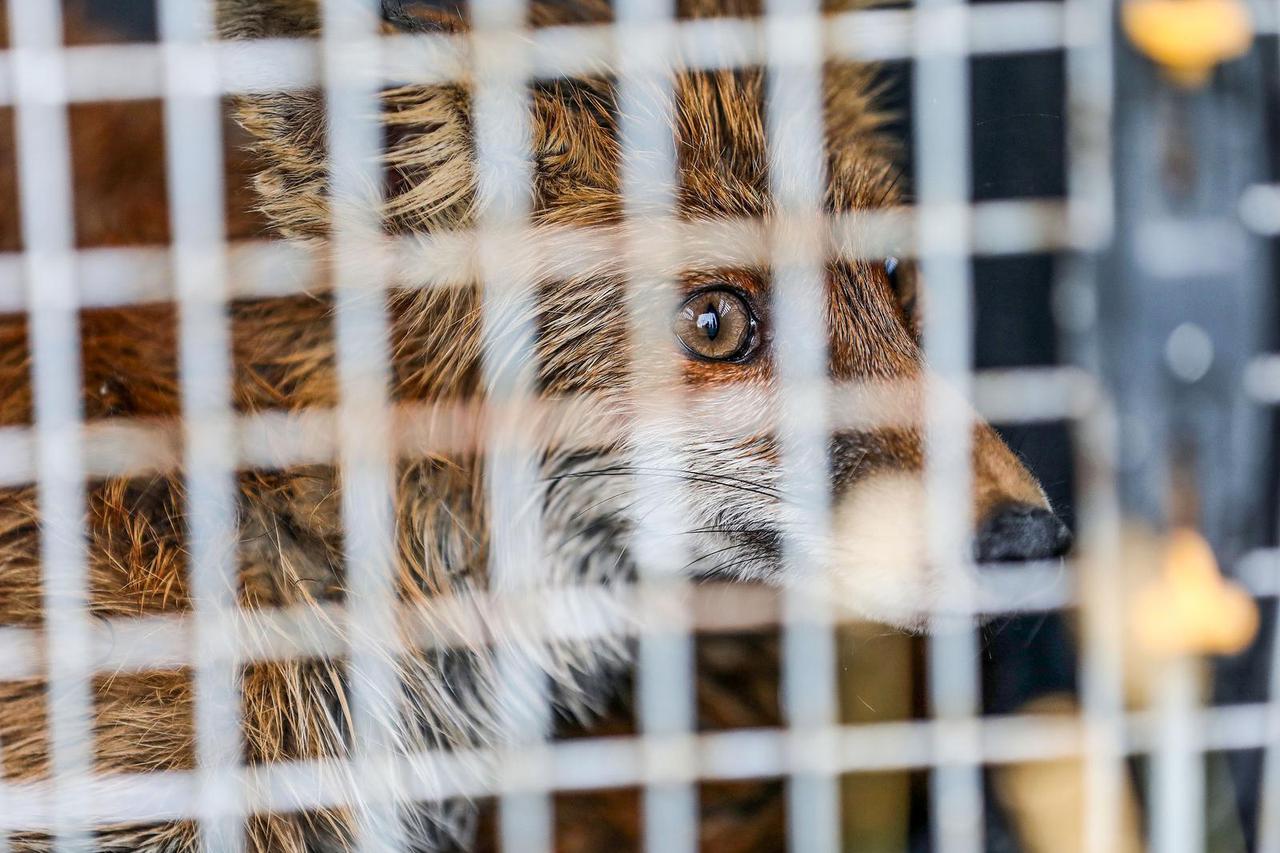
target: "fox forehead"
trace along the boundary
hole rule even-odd
[[[676,148],[679,211],[687,217],[762,216],[770,210],[769,184],[787,180],[789,162],[785,157],[770,164],[765,103],[767,73],[759,67],[709,71],[676,70],[670,77],[670,117]],[[540,220],[586,225],[617,220],[621,214],[619,129],[616,75],[606,69],[594,76],[546,80],[530,86],[531,134],[536,215]],[[407,230],[453,227],[474,215],[474,144],[468,83],[401,87],[385,92],[383,117],[387,128],[387,211],[392,224]],[[893,203],[897,192],[896,148],[883,131],[886,115],[878,106],[879,86],[872,66],[833,61],[822,68],[821,118],[825,133],[828,208],[836,211]],[[274,167],[259,181],[269,212],[286,231],[313,235],[323,230],[325,202],[323,99],[314,93],[290,92],[255,96],[242,101],[241,117]],[[315,0],[220,0],[223,31],[232,36],[315,35],[321,28]],[[385,3],[388,30],[465,32],[467,20],[437,3]],[[559,2],[534,1],[529,12],[533,24],[610,20],[609,5],[591,0]],[[689,17],[756,12],[749,3],[691,1],[681,11]]]
[[[772,189],[793,179],[787,157],[771,160],[766,104],[766,72],[758,67],[737,70],[683,71],[672,76],[669,106],[675,152],[676,209],[684,218],[765,217],[773,211]],[[585,224],[621,216],[620,168],[621,160],[615,82],[601,78],[585,80],[558,80],[536,87],[533,102],[538,215],[551,221]],[[835,64],[825,68],[822,124],[825,131],[826,208],[835,212],[893,204],[898,198],[897,149],[882,130],[887,116],[876,108],[870,70],[854,64]]]
[[[759,68],[730,71],[680,72],[672,77],[669,104],[675,155],[676,215],[687,220],[739,219],[772,222],[771,228],[785,227],[774,211],[773,190],[789,191],[784,183],[795,178],[786,160],[770,159],[766,72]],[[621,218],[620,153],[615,83],[601,78],[587,81],[559,81],[539,87],[534,98],[538,215],[542,221],[583,226],[614,222]],[[876,109],[871,73],[858,65],[830,65],[823,71],[823,126],[825,133],[825,211],[838,212],[889,205],[898,201],[897,151],[882,131],[886,115]],[[901,308],[887,284],[884,270],[872,262],[833,262],[826,266],[828,301],[825,316],[814,317],[814,333],[828,332],[832,374],[837,377],[898,376],[916,370],[920,355]],[[685,276],[685,288],[703,287],[716,276],[751,298],[759,315],[769,314],[771,271],[757,268],[702,271]],[[772,369],[767,347],[756,362],[736,365],[689,363],[685,374],[696,383],[765,380]]]
[[[675,70],[661,93],[649,90],[669,122],[674,155],[675,213],[681,220],[775,220],[773,192],[793,176],[785,154],[771,160],[768,69],[750,67],[715,71]],[[619,78],[606,70],[594,76],[537,81],[528,87],[534,225],[611,228],[624,222]],[[471,85],[461,81],[444,85],[406,85],[384,92],[382,117],[386,130],[384,219],[398,233],[445,231],[473,226],[486,200],[478,196]],[[285,235],[323,237],[328,227],[329,198],[324,139],[323,99],[314,93],[291,92],[249,97],[240,102],[241,121],[256,136],[264,167],[257,180],[264,210]],[[884,129],[886,116],[877,106],[876,71],[865,65],[831,62],[820,70],[825,212],[834,213],[893,204],[898,200],[897,150]],[[814,333],[827,332],[834,377],[899,375],[912,370],[920,358],[883,271],[868,263],[841,263],[826,268],[828,302],[824,316],[814,318]],[[625,369],[616,347],[620,333],[598,302],[605,294],[623,295],[616,282],[596,277],[546,283],[538,296],[547,317],[544,372],[566,391],[615,382]],[[314,34],[319,26],[314,0],[221,0],[230,35],[281,35],[233,12],[242,6],[284,8],[288,35]],[[384,5],[387,29],[464,33],[468,22],[440,4],[403,2]],[[611,20],[608,4],[585,0],[568,3],[534,0],[528,13],[534,25]],[[772,371],[768,351],[751,366],[688,365],[689,379],[701,382],[769,380]],[[751,3],[687,1],[679,11],[687,17],[759,13]],[[752,300],[763,315],[770,298],[771,270],[750,270],[750,280],[760,282]]]

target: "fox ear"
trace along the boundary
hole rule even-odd
[[[390,231],[430,231],[462,224],[474,201],[469,99],[461,84],[426,86],[398,86],[383,92],[381,115],[384,127],[384,204],[381,214]],[[253,138],[252,150],[257,156],[255,184],[262,210],[283,235],[304,238],[322,237],[329,231],[331,200],[327,159],[325,99],[320,90],[295,90],[243,96],[236,103],[236,118]],[[313,37],[319,33],[318,0],[219,0],[220,28],[228,38]],[[440,0],[382,0],[383,31],[451,32],[466,26],[455,7]]]

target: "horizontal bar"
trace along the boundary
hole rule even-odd
[[[538,425],[549,448],[593,448],[625,438],[630,427],[615,394],[582,394],[501,404],[480,400],[436,403],[404,403],[393,407],[392,448],[401,458],[480,452],[488,423],[518,416]],[[1031,367],[977,372],[972,380],[976,413],[997,424],[1073,421],[1085,416],[1097,403],[1096,383],[1090,375],[1074,367]],[[230,425],[237,435],[238,468],[277,470],[301,465],[332,463],[337,457],[335,412],[325,407],[292,411],[268,411],[234,416]],[[180,472],[183,434],[180,419],[120,418],[91,422],[82,427],[86,478],[94,479]],[[918,383],[906,380],[899,382],[841,382],[830,385],[831,425],[833,429],[858,430],[920,426],[922,416]],[[33,483],[36,474],[32,452],[38,435],[34,427],[0,427],[0,488]],[[723,427],[725,438],[777,433],[776,414],[762,407],[754,407]],[[687,391],[687,402],[714,405],[730,411],[738,400],[758,400],[757,389],[732,385]]]
[[[779,228],[826,227],[834,257],[847,261],[915,257],[914,207],[903,206],[846,213],[803,223],[771,222],[738,218],[593,227],[539,226],[497,233],[474,229],[387,239],[377,250],[388,253],[392,274],[387,286],[403,290],[474,285],[485,246],[501,246],[506,260],[514,256],[527,265],[532,279],[637,274],[629,258],[668,258],[663,268],[643,270],[654,275],[678,275],[692,267],[766,266],[768,240]],[[367,263],[368,258],[341,258],[306,243],[247,239],[228,244],[228,299],[267,298],[332,290],[334,266]],[[79,305],[87,309],[173,301],[172,258],[167,246],[83,249],[74,253]],[[1091,249],[1095,246],[1071,245],[1063,241],[1070,203],[1056,198],[982,202],[966,207],[973,224],[972,244],[958,248],[975,257]],[[21,253],[0,253],[0,313],[18,313],[26,307]],[[620,247],[629,242],[663,250],[622,253]]]
[[[747,17],[642,24],[602,24],[552,27],[527,31],[530,71],[535,80],[606,73],[616,61],[617,38],[637,39],[664,48],[637,54],[636,61],[650,60],[652,67],[635,67],[638,72],[679,68],[702,69],[764,65],[763,21]],[[76,103],[163,98],[174,90],[166,85],[164,48],[157,43],[65,47],[53,53],[65,59],[67,101]],[[305,39],[266,39],[222,42],[209,46],[218,70],[216,84],[224,95],[247,94],[319,87],[323,84],[319,41]],[[1001,55],[1059,50],[1067,46],[1061,3],[1052,2],[996,3],[967,9],[955,18],[969,31],[969,55]],[[389,35],[382,38],[380,79],[389,84],[413,82],[431,84],[466,81],[470,73],[469,57],[484,46],[482,40],[507,38],[506,33]],[[921,54],[913,33],[930,13],[899,9],[858,11],[822,16],[828,58],[861,61],[905,60]],[[16,93],[8,51],[0,51],[0,106],[12,104]],[[207,94],[207,81],[192,81],[201,94]],[[804,26],[806,22],[788,20],[788,25]],[[1082,40],[1100,35],[1080,33]]]
[[[656,737],[610,737],[556,742],[548,746],[549,770],[544,791],[593,790],[678,782],[721,781],[776,777],[816,771],[838,774],[928,769],[939,763],[932,745],[949,741],[948,722],[929,719],[826,727],[814,730],[746,729],[681,737],[666,748],[691,751],[696,758],[677,767],[697,768],[696,775],[681,775],[680,769],[656,768],[644,759],[646,749],[664,748]],[[106,774],[66,781],[68,800],[87,822],[98,825],[175,821],[198,815],[196,775],[186,770],[139,774]],[[346,806],[357,797],[349,764],[340,758],[278,763],[245,768],[246,790],[253,793],[242,803],[250,814]],[[1021,715],[983,717],[971,722],[978,732],[975,754],[962,757],[986,766],[1078,758],[1082,754],[1084,717],[1076,715]],[[396,759],[394,770],[406,783],[404,794],[417,801],[508,793],[492,769],[495,754],[483,750],[416,753]],[[1206,708],[1195,713],[1204,751],[1226,751],[1257,748],[1268,743],[1271,709],[1267,702]],[[9,784],[3,794],[9,807],[0,817],[0,831],[33,831],[52,825],[46,783]],[[1156,721],[1149,711],[1123,714],[1125,754],[1149,753],[1157,737]],[[804,749],[806,742],[836,748]]]
[[[524,594],[478,592],[464,596],[443,596],[398,607],[401,649],[478,648],[507,641],[527,645],[531,640],[574,641],[605,637],[669,634],[678,613],[652,601],[642,608],[640,591],[630,586],[565,586],[540,589]],[[338,602],[286,608],[241,608],[225,627],[224,647],[214,650],[239,664],[343,656],[351,623],[347,608]],[[186,669],[203,658],[195,652],[195,627],[191,613],[98,618],[91,627],[95,657],[85,669],[99,674]],[[975,613],[984,616],[1051,611],[1075,604],[1070,565],[1051,561],[983,566],[975,596]],[[709,634],[768,628],[781,624],[779,591],[765,586],[710,583],[691,588],[692,628]],[[37,628],[0,627],[0,682],[42,677],[42,631]],[[847,612],[840,621],[851,624],[859,619]]]
[[[560,587],[520,596],[480,593],[465,597],[443,597],[398,609],[403,645],[419,650],[465,646],[477,647],[510,636],[526,643],[532,638],[568,640],[669,631],[671,624],[659,610],[642,621],[632,588]],[[327,603],[308,607],[241,609],[227,629],[225,649],[219,650],[240,664],[343,655],[349,618],[342,604]],[[91,630],[97,657],[85,667],[99,674],[185,669],[196,663],[194,627],[189,613],[95,619]],[[1076,572],[1071,561],[979,566],[975,595],[975,614],[988,617],[1056,611],[1077,606]],[[691,629],[706,633],[727,633],[776,627],[782,622],[778,590],[757,585],[708,583],[691,587]],[[40,678],[43,671],[43,635],[39,628],[0,627],[0,681]],[[1236,565],[1235,578],[1256,598],[1280,595],[1280,549],[1264,548],[1247,552]],[[836,622],[849,625],[859,620],[846,614]]]

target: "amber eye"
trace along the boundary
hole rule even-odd
[[[755,335],[755,320],[745,300],[735,292],[723,289],[708,289],[691,296],[682,306],[675,320],[675,333],[682,344],[692,354],[702,358],[716,360],[734,360],[744,357],[753,346]]]

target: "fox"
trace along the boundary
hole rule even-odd
[[[663,420],[670,458],[655,460],[640,431],[621,430],[592,444],[539,447],[532,513],[542,534],[537,587],[622,589],[640,573],[635,552],[637,481],[658,465],[679,483],[678,543],[687,579],[801,586],[787,543],[799,542],[844,612],[905,630],[920,631],[946,578],[924,557],[926,435],[920,423],[831,428],[824,445],[830,530],[821,544],[801,536],[777,433],[740,415],[783,390],[772,270],[761,264],[724,266],[712,261],[691,264],[652,299],[675,308],[664,330],[675,363],[669,391],[691,395]],[[341,605],[347,593],[340,469],[319,463],[237,470],[236,599],[244,611]],[[777,217],[768,141],[766,70],[748,68],[674,71],[670,81],[670,133],[676,155],[675,218],[688,225]],[[383,134],[381,203],[371,213],[390,235],[443,235],[475,228],[487,211],[479,187],[471,82],[388,85],[377,95]],[[483,450],[405,454],[394,460],[394,577],[397,605],[430,614],[433,600],[488,590],[494,535]],[[89,481],[86,519],[91,616],[111,619],[186,613],[192,608],[182,472]],[[612,229],[626,221],[617,75],[603,68],[590,75],[541,81],[527,87],[533,226]],[[585,398],[607,415],[628,414],[626,392],[647,381],[641,331],[628,328],[628,277],[583,267],[522,283],[533,306],[533,391],[539,399]],[[833,259],[823,266],[822,314],[813,318],[812,334],[823,336],[831,383],[888,383],[898,409],[920,407],[929,375],[920,338],[921,282],[912,262]],[[232,300],[227,306],[232,352],[231,398],[237,413],[329,411],[341,400],[332,293],[320,284],[299,294]],[[303,89],[238,96],[235,118],[248,135],[257,207],[278,239],[324,248],[332,241],[335,211],[323,91]],[[388,393],[394,406],[482,401],[491,395],[482,282],[446,287],[391,287],[384,296],[391,364]],[[182,414],[175,305],[160,303],[83,313],[80,334],[84,420],[180,421]],[[351,672],[341,657],[254,663],[238,674],[245,765],[349,757]],[[492,646],[463,646],[388,657],[400,687],[393,746],[403,752],[502,745],[507,702]],[[882,105],[881,69],[861,62],[827,62],[822,68],[824,214],[890,209],[905,202],[900,152]],[[93,759],[99,773],[145,773],[196,768],[192,672],[100,673],[93,683]],[[969,428],[971,543],[959,561],[1027,561],[1061,557],[1071,541],[1039,483],[990,425],[974,417]],[[41,628],[43,603],[40,504],[33,484],[0,491],[0,627]],[[588,720],[633,660],[626,637],[553,643],[536,655],[558,708]],[[8,783],[36,783],[51,776],[45,681],[35,678],[0,683],[0,772]],[[359,828],[350,808],[254,814],[243,827],[253,851],[353,850]],[[217,25],[222,39],[318,38],[324,28],[319,0],[216,0]],[[412,850],[470,849],[475,835],[475,805],[462,799],[414,803],[407,793],[397,809],[397,834]],[[0,327],[0,424],[28,426],[33,422],[26,326],[10,317]],[[199,826],[186,821],[93,827],[97,849],[171,852],[199,849]],[[466,11],[451,4],[382,0],[381,33],[467,35]],[[529,27],[609,23],[614,16],[608,0],[531,0]],[[751,0],[680,0],[681,19],[760,15]],[[50,837],[34,831],[10,837],[17,851],[49,850]]]

